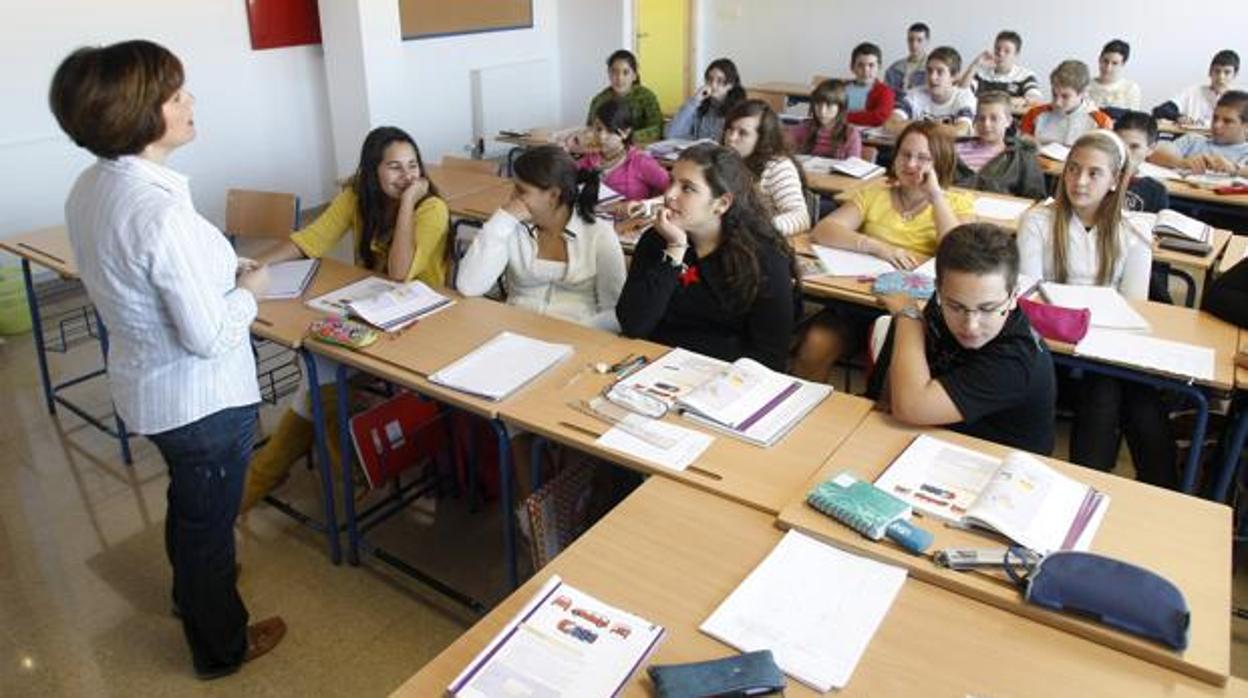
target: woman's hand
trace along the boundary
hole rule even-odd
[[[921,189],[927,197],[930,202],[934,202],[943,196],[943,191],[940,186],[939,179],[934,170],[934,166],[929,163],[926,167],[922,175],[921,184]]]
[[[880,296],[881,301],[890,315],[894,315],[901,311],[908,306],[918,307],[914,300],[908,294],[900,292],[895,292]]]
[[[702,84],[698,89],[696,93],[697,98],[701,100],[705,99],[711,96],[711,90],[710,86],[706,84]]]
[[[986,49],[976,56],[976,63],[981,67],[986,68],[995,67],[996,63],[995,55],[992,50]]]
[[[674,247],[688,247],[688,235],[684,230],[672,222],[670,210],[665,209],[661,209],[656,217],[654,227],[666,243],[669,248]]]
[[[240,275],[236,282],[236,287],[248,290],[258,301],[267,291],[270,284],[270,278],[267,266],[259,266]]]
[[[423,177],[419,177],[412,180],[404,190],[401,197],[401,205],[407,210],[412,210],[421,199],[429,190],[429,181]]]
[[[876,241],[876,248],[871,251],[873,255],[891,264],[895,267],[902,270],[909,270],[917,267],[917,261],[911,253],[903,248],[892,246],[882,242]]]

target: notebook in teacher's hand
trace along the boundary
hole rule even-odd
[[[270,283],[268,288],[260,300],[285,300],[297,298],[302,295],[315,275],[319,265],[319,259],[302,259],[276,263],[267,266]]]
[[[574,350],[570,345],[545,342],[505,331],[495,336],[471,352],[429,376],[429,381],[467,393],[492,400],[502,400],[572,354]]]
[[[617,695],[629,679],[654,651],[666,634],[663,627],[609,605],[566,583],[558,576],[552,576],[446,689],[449,694],[461,698],[493,698],[499,696],[541,696],[547,698],[605,698]]]
[[[1064,475],[1030,455],[1019,451],[1010,452],[1003,460],[926,435],[919,435],[874,482],[877,487],[909,503],[916,512],[957,524],[976,526],[996,531],[1024,546],[1043,554],[1057,550],[1087,550],[1111,502],[1108,495]]]
[[[833,391],[830,385],[809,382],[774,371],[751,359],[739,359],[731,364],[681,349],[674,349],[667,354],[626,379],[629,386],[660,398],[684,416],[729,435],[762,446],[770,446],[777,442]]]

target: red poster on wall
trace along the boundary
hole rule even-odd
[[[317,0],[246,0],[252,49],[256,50],[321,43],[321,38]]]

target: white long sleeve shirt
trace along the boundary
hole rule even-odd
[[[486,294],[504,273],[509,304],[578,323],[612,331],[619,331],[615,308],[625,280],[625,263],[618,237],[610,222],[600,219],[587,224],[574,212],[564,233],[568,259],[562,278],[551,280],[547,269],[538,269],[536,233],[505,210],[499,209],[486,223],[458,265],[456,288],[468,297]]]
[[[221,231],[194,210],[186,177],[166,167],[139,157],[126,156],[113,160],[101,159],[80,174],[65,204],[66,223],[78,267],[88,293],[109,332],[108,378],[116,410],[134,433],[153,434],[184,426],[221,410],[255,403],[260,400],[248,329],[258,310],[252,293],[235,286],[237,256]]]
[[[1139,230],[1124,217],[1118,227],[1120,255],[1113,265],[1110,284],[1125,297],[1131,299],[1147,299],[1152,258],[1151,237]],[[1053,258],[1053,228],[1054,208],[1051,204],[1035,207],[1024,215],[1020,223],[1017,242],[1020,255],[1020,273],[1046,281],[1058,281]],[[1072,213],[1068,228],[1066,257],[1067,265],[1067,285],[1098,285],[1099,257],[1097,243],[1099,232],[1096,228],[1086,230],[1077,216]]]

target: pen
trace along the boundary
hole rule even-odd
[[[640,355],[629,361],[616,372],[618,379],[623,379],[635,372],[648,362],[648,358],[644,355]]]

